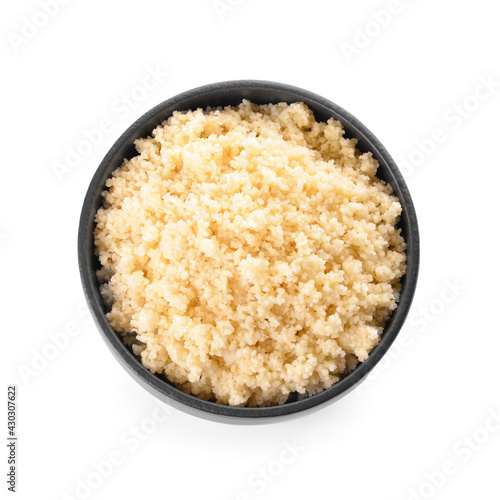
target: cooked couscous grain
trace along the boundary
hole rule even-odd
[[[377,162],[370,153],[359,154],[354,139],[345,138],[341,124],[333,119],[319,124],[306,104],[255,105],[245,100],[238,107],[177,112],[154,130],[151,137],[135,141],[139,155],[125,161],[106,182],[103,206],[96,215],[95,243],[103,269],[99,272],[101,291],[110,308],[108,318],[115,331],[136,335],[134,351],[151,372],[162,374],[188,394],[230,405],[264,406],[284,403],[292,392],[313,394],[329,387],[366,357],[379,341],[386,322],[398,300],[400,279],[405,271],[405,243],[396,225],[402,207],[389,186],[376,177]]]

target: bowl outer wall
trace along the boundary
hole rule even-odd
[[[320,96],[305,90],[285,84],[264,81],[242,80],[209,84],[180,94],[159,104],[143,115],[126,130],[108,152],[99,166],[90,184],[83,204],[78,235],[78,253],[80,273],[86,299],[95,322],[108,347],[125,369],[146,389],[161,400],[178,409],[199,417],[230,423],[254,424],[282,420],[305,415],[339,399],[359,385],[387,351],[399,332],[407,316],[415,291],[419,266],[419,235],[417,219],[411,196],[400,172],[393,160],[378,139],[358,120],[339,106]],[[99,289],[96,272],[100,266],[95,254],[93,233],[95,226],[94,218],[97,210],[102,205],[102,193],[106,179],[120,166],[124,158],[131,158],[137,154],[133,143],[136,139],[150,135],[153,129],[176,111],[239,104],[243,98],[258,104],[303,102],[310,107],[318,121],[325,121],[332,117],[340,121],[346,132],[346,137],[358,138],[358,149],[363,152],[371,151],[380,164],[377,176],[391,185],[403,208],[399,224],[407,246],[407,271],[402,280],[402,288],[399,302],[388,323],[379,344],[372,350],[368,359],[358,365],[355,370],[328,389],[305,399],[279,406],[260,408],[247,408],[233,407],[205,401],[176,389],[172,384],[149,372],[125,346],[106,318],[106,310]]]

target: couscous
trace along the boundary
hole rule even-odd
[[[135,141],[138,155],[124,162],[106,182],[102,206],[96,216],[95,242],[102,268],[98,274],[104,299],[109,307],[108,319],[151,372],[161,374],[185,392],[223,404],[243,406],[267,406],[285,403],[291,393],[312,394],[328,388],[365,359],[380,340],[385,324],[397,303],[406,263],[405,243],[396,225],[402,209],[390,186],[376,177],[378,164],[370,152],[361,154],[356,148],[356,140],[344,137],[344,129],[339,121],[317,122],[305,103],[258,105],[244,100],[239,106],[175,113],[148,137]]]

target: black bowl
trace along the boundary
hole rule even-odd
[[[288,85],[264,81],[243,80],[211,84],[185,92],[163,102],[146,113],[125,131],[105,157],[94,175],[85,198],[81,215],[78,238],[79,267],[85,295],[95,321],[108,347],[121,364],[143,387],[161,400],[188,413],[216,421],[251,424],[282,420],[309,413],[337,400],[358,386],[385,354],[395,339],[407,316],[415,291],[419,265],[419,235],[415,210],[407,187],[399,170],[386,150],[370,131],[353,116],[329,100],[308,91]],[[284,405],[260,408],[232,407],[202,400],[182,392],[163,377],[152,374],[124,344],[121,338],[110,325],[106,317],[106,307],[100,294],[96,271],[101,267],[95,253],[93,238],[95,213],[102,204],[102,193],[106,180],[125,158],[131,158],[137,154],[134,145],[136,139],[150,135],[153,129],[171,115],[174,111],[239,104],[244,98],[258,104],[285,102],[290,103],[302,101],[310,107],[318,121],[326,121],[332,116],[343,124],[347,137],[358,138],[358,147],[362,152],[371,151],[380,164],[377,176],[390,184],[401,202],[403,209],[399,224],[407,246],[407,272],[403,278],[400,300],[387,325],[379,343],[371,352],[368,359],[332,387],[318,394],[303,399],[291,398]]]

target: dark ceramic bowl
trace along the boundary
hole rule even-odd
[[[407,316],[415,292],[419,263],[419,236],[415,210],[407,187],[399,170],[386,150],[370,131],[353,116],[329,100],[305,90],[287,85],[264,81],[243,80],[211,84],[185,92],[163,102],[146,113],[125,131],[105,157],[94,175],[85,198],[81,215],[78,238],[79,267],[85,295],[95,321],[108,347],[124,368],[147,390],[161,400],[188,413],[216,421],[251,424],[283,420],[309,413],[336,401],[359,385],[385,354],[397,336]],[[125,158],[131,158],[137,154],[134,145],[136,139],[150,135],[153,129],[171,115],[174,111],[239,104],[243,98],[259,104],[302,101],[310,107],[318,121],[327,121],[331,116],[343,123],[347,136],[358,138],[358,147],[362,152],[371,151],[380,164],[377,176],[390,184],[401,202],[403,209],[399,224],[407,246],[407,272],[403,279],[400,300],[387,325],[380,342],[371,352],[368,359],[332,387],[318,394],[300,400],[292,395],[288,402],[280,406],[259,408],[232,407],[201,400],[194,396],[183,393],[163,377],[151,373],[123,343],[120,336],[111,327],[106,317],[106,308],[100,293],[96,273],[100,266],[95,253],[93,237],[95,215],[102,202],[101,194],[106,180]]]

